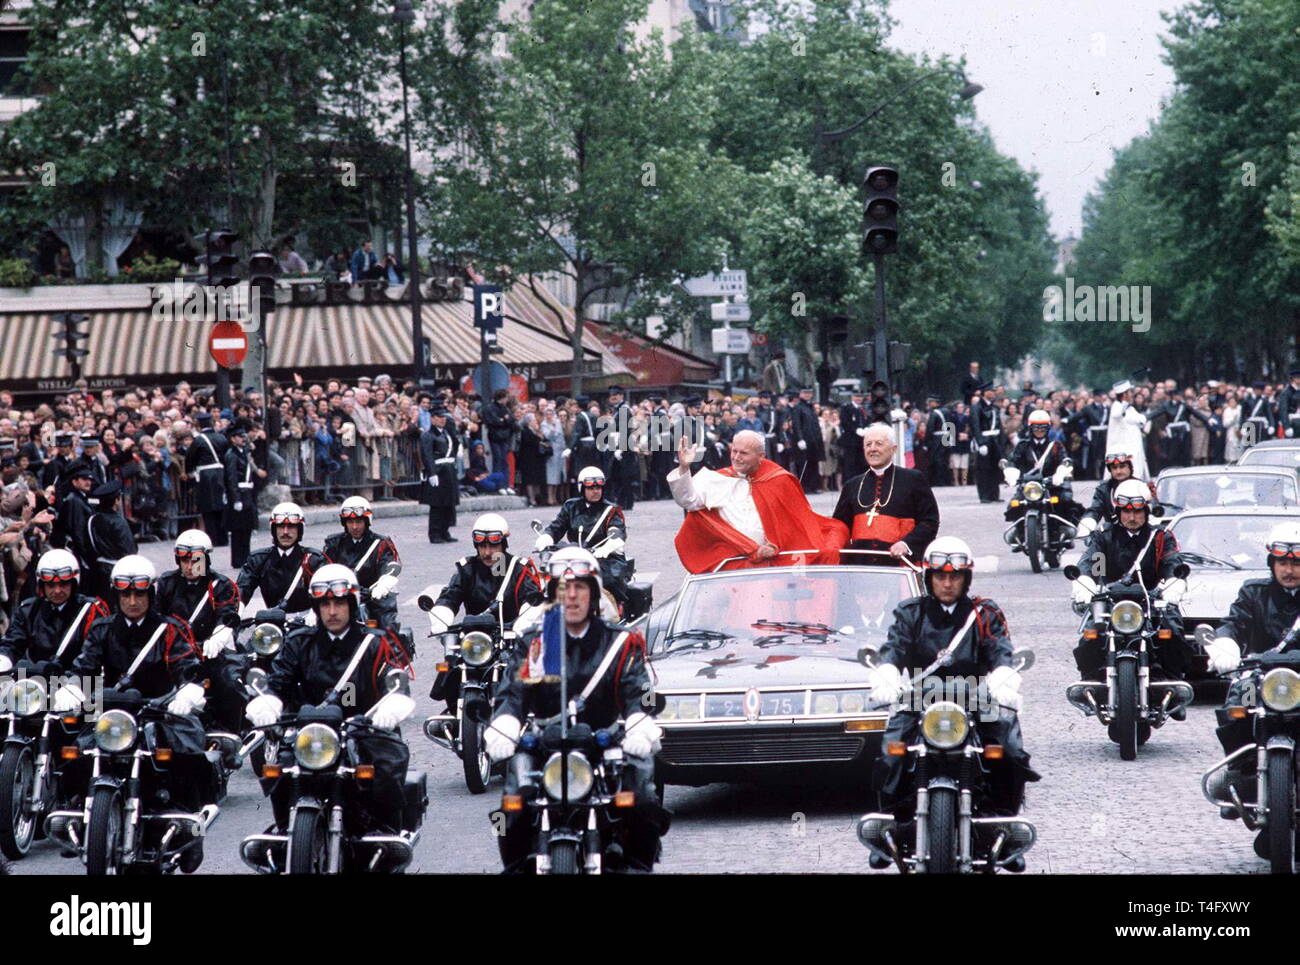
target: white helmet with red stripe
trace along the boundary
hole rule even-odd
[[[974,557],[969,545],[959,538],[953,536],[937,537],[927,547],[923,555],[923,565],[927,590],[932,591],[932,573],[937,572],[961,572],[966,574],[963,594],[969,590],[973,576]]]
[[[592,614],[598,613],[603,590],[603,580],[599,561],[589,550],[579,547],[571,546],[562,548],[553,553],[547,563],[546,568],[550,581],[547,587],[547,598],[554,600],[560,578],[588,580],[592,588]]]
[[[328,597],[346,598],[351,601],[351,608],[354,619],[359,610],[360,602],[360,585],[354,572],[346,565],[331,563],[319,567],[312,575],[307,586],[314,610],[320,601]]]
[[[303,538],[305,523],[305,517],[301,508],[295,503],[286,501],[276,504],[273,508],[270,515],[270,524],[273,541],[275,536],[275,527],[280,524],[295,524],[297,528],[297,537],[300,542]]]
[[[66,549],[50,549],[39,558],[36,571],[37,577],[37,590],[44,584],[54,582],[73,581],[72,594],[78,593],[80,571],[79,564],[75,556]]]
[[[1052,422],[1050,414],[1046,411],[1042,409],[1036,409],[1031,412],[1026,421],[1032,433],[1040,429],[1045,433],[1050,429]]]
[[[349,519],[359,518],[365,520],[368,528],[373,517],[373,510],[370,502],[362,496],[351,496],[344,500],[339,511],[340,522],[345,523]]]

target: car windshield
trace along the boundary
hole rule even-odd
[[[1177,475],[1158,480],[1157,493],[1160,503],[1186,510],[1205,507],[1241,505],[1287,506],[1296,504],[1296,478],[1278,475],[1234,471],[1215,473]]]
[[[879,572],[812,567],[786,571],[766,569],[728,573],[725,577],[695,581],[683,588],[681,602],[668,637],[668,650],[743,646],[767,650],[786,648],[805,653],[819,648],[853,656],[868,640],[878,646],[887,632],[895,608],[902,599],[916,595],[917,589],[910,571]]]
[[[1172,523],[1170,529],[1176,538],[1182,551],[1233,563],[1244,568],[1265,568],[1265,544],[1271,528],[1281,521],[1295,521],[1295,515],[1237,515],[1182,517]]]
[[[1300,468],[1300,448],[1274,447],[1270,448],[1252,448],[1242,455],[1240,465],[1253,465],[1280,466],[1295,470]]]

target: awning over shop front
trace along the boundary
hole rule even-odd
[[[718,366],[714,363],[671,346],[656,343],[652,340],[634,333],[617,331],[605,324],[589,322],[589,326],[628,368],[634,380],[633,389],[669,389],[688,383],[704,383],[718,377]]]

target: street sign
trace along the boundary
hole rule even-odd
[[[696,297],[723,296],[747,293],[747,275],[744,269],[712,273],[684,281],[683,286],[690,295]]]
[[[764,332],[760,332],[758,333],[753,333],[751,339],[754,346],[768,346],[768,335]]]
[[[248,354],[248,341],[246,333],[239,323],[231,321],[223,321],[214,325],[209,338],[209,352],[218,365],[227,368],[238,368]]]
[[[501,287],[494,285],[473,285],[474,314],[474,326],[480,329],[494,331],[502,327],[503,321],[504,301]]]
[[[746,354],[750,351],[751,343],[751,332],[747,329],[720,328],[712,330],[712,347],[714,352],[720,354]]]
[[[748,322],[752,318],[749,303],[718,302],[711,305],[711,313],[713,321],[739,322]]]
[[[489,386],[485,392],[481,384],[481,366],[475,365],[469,377],[462,381],[462,391],[471,391],[484,399],[490,399],[493,394],[500,389],[512,387],[510,382],[511,376],[506,366],[499,362],[493,360],[489,366]]]

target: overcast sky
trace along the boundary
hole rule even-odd
[[[1145,131],[1174,84],[1158,38],[1166,31],[1159,11],[1177,9],[1178,0],[892,0],[891,11],[898,24],[891,36],[891,45],[906,52],[965,56],[969,78],[985,88],[973,101],[979,118],[989,129],[998,148],[1039,174],[1039,187],[1051,217],[1051,229],[1056,238],[1081,234],[1083,200],[1110,165],[1113,150]]]

